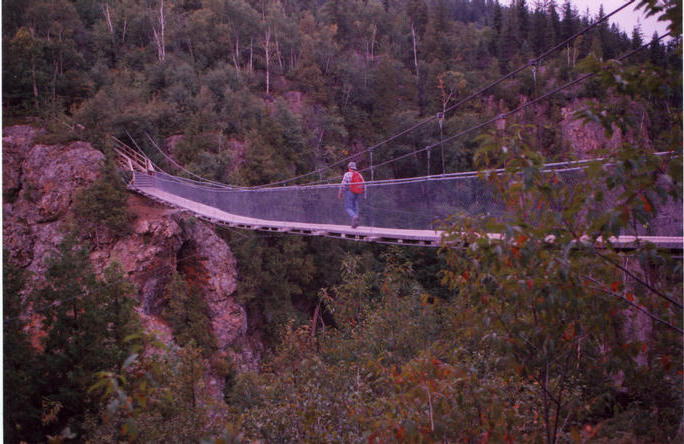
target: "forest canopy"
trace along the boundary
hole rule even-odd
[[[9,0],[3,3],[3,114],[7,122],[29,116],[45,118],[56,132],[69,133],[68,128],[83,128],[78,137],[91,139],[99,148],[108,135],[139,145],[155,160],[164,163],[153,143],[163,147],[168,136],[184,135],[174,148],[174,157],[196,174],[210,179],[239,184],[259,184],[310,171],[365,148],[437,112],[549,50],[610,12],[601,9],[596,17],[580,13],[569,3],[516,1],[509,7],[492,0],[376,1],[279,2],[232,0],[173,0],[155,1],[115,0],[104,2],[60,0]],[[583,59],[609,60],[653,39],[635,28],[630,35],[605,21],[547,57],[535,72],[529,68],[488,92],[489,99],[469,102],[446,116],[442,134],[455,133],[484,115],[515,108],[521,98],[537,96],[576,75]],[[658,41],[626,62],[679,69],[678,38]],[[424,131],[398,139],[390,149],[378,152],[379,162],[437,141],[440,132],[435,124]],[[471,168],[475,134],[465,140],[457,140],[446,145],[448,171]],[[550,124],[539,137],[543,149],[558,155],[559,136]],[[585,97],[600,97],[606,93],[588,83],[580,93]],[[558,97],[549,112],[552,116],[576,91]],[[681,89],[671,84],[670,104],[679,103]],[[404,170],[387,174],[411,174]]]
[[[177,346],[167,347],[140,330],[134,311],[136,292],[115,263],[98,277],[88,263],[88,245],[77,234],[67,237],[46,262],[48,285],[29,290],[28,275],[5,257],[3,272],[5,379],[4,429],[8,442],[78,441],[105,442],[474,442],[582,442],[586,441],[677,442],[682,440],[682,258],[643,242],[627,252],[611,244],[612,235],[647,231],[659,208],[682,200],[682,127],[681,0],[637,1],[632,4],[670,23],[670,37],[644,36],[638,27],[627,32],[600,20],[611,12],[601,8],[595,17],[576,10],[570,2],[516,0],[507,7],[496,0],[103,0],[6,0],[2,2],[3,110],[5,125],[27,122],[46,129],[45,142],[85,140],[109,155],[112,136],[142,149],[154,162],[179,175],[187,174],[160,154],[161,149],[191,174],[235,185],[260,185],[324,168],[436,115],[435,124],[399,136],[376,153],[378,163],[414,152],[534,100],[591,72],[592,77],[510,117],[502,128],[483,127],[443,144],[445,172],[500,169],[501,175],[483,176],[510,210],[509,219],[454,217],[440,222],[446,236],[439,252],[216,229],[234,253],[240,268],[236,298],[248,310],[251,334],[257,331],[267,350],[257,371],[241,371],[230,359],[213,360],[216,344],[208,329],[206,301],[180,272],[171,275],[162,316],[173,330]],[[585,104],[573,118],[628,135],[617,147],[598,149],[605,163],[591,162],[582,181],[566,188],[543,170],[546,161],[576,159],[577,148],[564,138],[557,122],[576,103]],[[99,181],[77,195],[77,215],[87,230],[129,234],[125,190],[110,161]],[[48,333],[37,341],[27,335],[24,314],[29,306],[45,307]],[[223,381],[222,400],[203,398],[203,373],[209,371]],[[379,173],[379,179],[419,175],[409,160]],[[451,109],[454,104],[489,85],[487,91]]]

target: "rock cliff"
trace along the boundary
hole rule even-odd
[[[572,149],[574,154],[580,159],[595,158],[597,150],[614,150],[624,142],[638,142],[646,152],[653,150],[653,144],[648,135],[650,124],[646,110],[636,102],[629,105],[633,120],[639,123],[637,129],[632,129],[625,135],[620,128],[614,126],[612,135],[608,136],[601,125],[597,122],[578,119],[576,114],[587,108],[588,104],[597,105],[597,100],[575,99],[560,110],[562,119],[559,124],[563,139]]]
[[[178,271],[189,282],[202,288],[210,311],[211,324],[218,348],[217,356],[229,355],[241,368],[253,368],[257,365],[260,345],[246,336],[247,326],[246,310],[235,299],[237,272],[235,259],[229,248],[209,225],[177,210],[166,208],[132,193],[128,200],[128,209],[134,217],[131,234],[118,239],[110,238],[101,239],[91,248],[90,259],[98,274],[112,261],[119,261],[129,280],[138,288],[139,313],[144,326],[150,330],[156,330],[163,340],[170,342],[173,334],[160,318],[165,296],[165,288],[173,271]],[[53,252],[66,234],[76,193],[96,180],[104,155],[85,142],[50,145],[34,143],[40,132],[28,126],[16,126],[3,129],[3,245],[9,252],[11,260],[30,272],[33,286],[38,285],[45,270],[44,258]],[[219,398],[222,381],[213,380],[209,384]]]

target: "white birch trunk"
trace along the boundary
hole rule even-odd
[[[266,79],[266,94],[268,95],[270,92],[270,42],[271,32],[270,27],[266,27],[264,42],[265,57]]]
[[[164,0],[160,0],[159,17],[159,30],[157,30],[153,23],[153,34],[155,42],[157,48],[158,60],[162,63],[165,59],[165,28],[164,5]]]
[[[161,43],[160,47],[161,55],[161,60],[164,61],[165,59],[165,28],[164,5],[164,0],[160,0],[160,19],[161,39]]]
[[[105,3],[103,7],[102,7],[105,18],[110,33],[113,37],[114,32],[109,9],[108,3]]]
[[[275,48],[276,56],[280,69],[281,74],[285,72],[284,68],[283,64],[284,66],[282,55],[279,46],[279,41],[276,33],[275,35]]]
[[[238,60],[239,56],[239,34],[236,34],[235,47],[235,49],[232,57],[233,59],[234,64],[238,77],[240,74],[240,68]]]

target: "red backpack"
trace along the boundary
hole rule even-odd
[[[356,171],[353,171],[352,174],[350,189],[353,193],[358,194],[359,194],[363,193],[364,189],[364,182],[362,177],[361,174]]]

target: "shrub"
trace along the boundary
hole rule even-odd
[[[98,227],[104,227],[116,236],[122,236],[130,232],[131,216],[127,208],[127,191],[113,161],[109,160],[102,166],[100,177],[89,187],[79,192],[76,196],[74,210],[76,217],[90,228],[95,228],[96,235]]]

